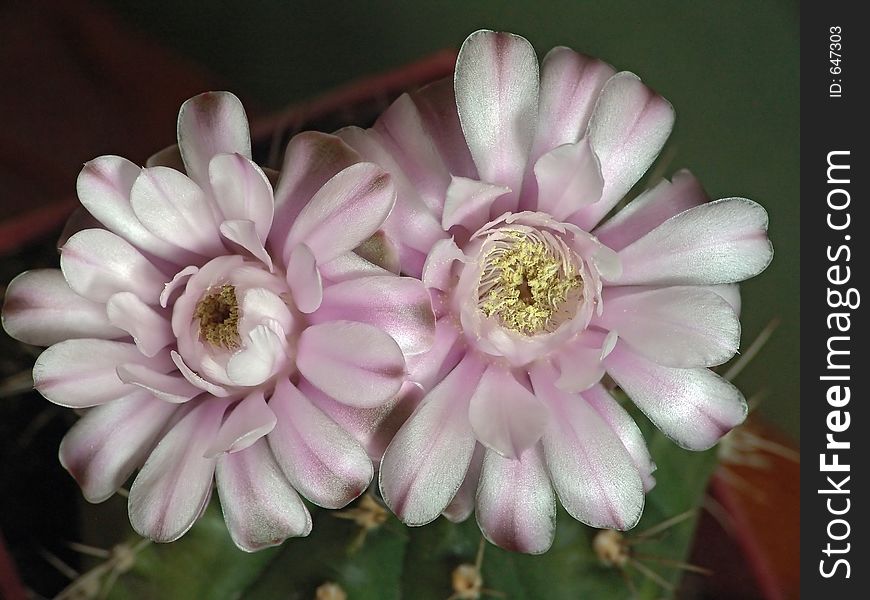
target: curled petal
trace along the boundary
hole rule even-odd
[[[467,260],[466,256],[458,247],[453,238],[439,240],[435,244],[427,257],[423,270],[422,280],[426,287],[444,291],[449,291],[459,277],[453,273],[454,262]]]
[[[583,206],[598,201],[601,196],[604,183],[598,158],[590,146],[588,138],[575,143],[559,146],[542,155],[533,166],[538,188],[538,199],[537,210],[548,213],[556,220],[563,221]]]
[[[136,468],[142,465],[156,442],[158,436],[178,407],[153,398],[145,391],[134,391],[130,395],[88,411],[65,435],[60,445],[59,456],[61,464],[75,478],[88,502],[98,503],[107,499],[120,488]]]
[[[230,394],[227,389],[219,385],[213,383],[205,379],[188,367],[179,353],[172,349],[170,355],[174,363],[178,368],[180,372],[188,382],[201,389],[217,397],[226,397]]]
[[[119,379],[125,383],[133,384],[146,390],[164,402],[178,404],[186,402],[202,393],[203,390],[191,384],[177,372],[170,374],[164,374],[153,370],[144,365],[132,363],[118,365],[116,371]]]
[[[108,231],[96,229],[88,229],[73,235],[63,247],[61,251],[61,268],[66,279],[73,291],[90,300],[104,303],[115,293],[128,291],[137,295],[140,299],[149,304],[157,304],[166,277],[135,248],[123,239]]]
[[[600,161],[605,184],[600,201],[585,207],[578,215],[575,222],[588,231],[604,217],[625,195],[647,170],[653,162],[670,134],[674,120],[674,111],[669,102],[644,85],[635,74],[627,72],[622,72],[615,75],[604,85],[590,120],[587,133],[592,148]]]
[[[120,380],[115,370],[119,364],[130,363],[147,365],[158,371],[167,372],[172,366],[162,355],[150,359],[141,354],[135,345],[121,342],[91,339],[75,339],[60,342],[46,349],[38,358],[33,369],[34,387],[46,398],[58,405],[79,408],[99,405],[128,395],[138,389]]]
[[[297,244],[306,243],[317,259],[318,264],[327,262],[355,248],[376,232],[387,218],[395,202],[396,194],[389,175],[372,163],[358,163],[341,171],[325,184],[302,210],[290,230],[285,248],[285,257]]]
[[[447,507],[459,489],[467,473],[476,443],[467,415],[469,399],[483,373],[484,366],[474,357],[466,356],[423,400],[421,404],[395,436],[384,454],[379,473],[379,484],[385,502],[402,521],[412,526],[423,525],[437,518]]]
[[[540,447],[536,445],[527,449],[518,458],[506,458],[491,450],[487,450],[483,463],[476,501],[478,523],[484,535],[490,542],[509,550],[533,554],[541,554],[549,549],[554,539],[556,526],[556,512],[555,495],[551,486]]]
[[[201,186],[207,186],[209,182],[209,165],[213,157],[222,154],[239,154],[246,158],[251,159],[251,143],[247,117],[240,101],[235,95],[229,92],[207,92],[189,99],[181,106],[177,126],[178,144],[187,174]]]
[[[442,226],[444,230],[448,230],[455,225],[460,225],[470,232],[476,231],[489,221],[490,209],[495,200],[511,191],[508,187],[489,184],[470,179],[453,176],[446,192],[446,198],[442,215]]]
[[[292,485],[309,500],[324,508],[341,508],[357,497],[367,488],[373,476],[372,462],[363,448],[357,441],[316,407],[287,380],[283,380],[278,383],[269,403],[278,420],[274,430],[267,437],[278,463]]]
[[[606,371],[602,361],[611,350],[616,342],[616,333],[605,335],[591,330],[587,330],[574,339],[564,345],[556,354],[556,362],[560,374],[555,384],[559,389],[571,392],[579,392],[587,389],[600,381]]]
[[[321,275],[318,269],[314,255],[306,244],[299,244],[291,252],[287,262],[286,279],[297,308],[302,312],[308,314],[316,311],[323,301],[323,285]]]
[[[120,329],[126,330],[132,337],[138,348],[145,356],[152,357],[175,340],[168,320],[152,307],[146,304],[131,292],[119,292],[108,299],[105,310],[110,322]]]
[[[2,313],[3,328],[11,337],[29,344],[47,346],[70,338],[99,338],[112,339],[126,336],[125,332],[112,324],[107,317],[104,306],[76,294],[69,286],[59,269],[37,269],[20,274],[11,281],[6,290]]]
[[[234,384],[244,386],[254,386],[264,382],[275,373],[281,363],[286,357],[283,336],[266,324],[255,326],[247,335],[247,339],[244,347],[233,355],[227,363],[226,371],[227,375]]]
[[[257,236],[264,244],[269,232],[273,221],[274,202],[271,184],[262,170],[248,158],[239,154],[221,154],[212,158],[209,167],[209,176],[215,200],[223,216],[223,220],[229,221],[240,220],[253,222]]]
[[[243,451],[222,455],[218,458],[216,473],[217,487],[225,520],[233,540],[240,549],[251,552],[278,545],[289,537],[308,536],[312,527],[311,516],[301,499],[281,471],[265,439],[261,439]]]
[[[215,458],[205,458],[205,453],[220,425],[227,402],[209,399],[193,407],[160,441],[137,476],[130,490],[128,510],[131,523],[136,532],[157,542],[173,542],[186,533],[203,512],[211,495],[215,464]]]
[[[277,419],[275,415],[266,403],[262,389],[250,394],[230,410],[213,441],[212,446],[206,451],[206,456],[212,457],[225,452],[232,453],[241,451],[249,447],[274,429]]]
[[[493,365],[488,367],[471,398],[469,408],[469,419],[475,435],[481,443],[507,458],[516,458],[538,441],[546,428],[549,415],[547,408],[528,389],[518,382],[512,373],[507,369]]]
[[[405,378],[405,361],[400,347],[390,336],[372,325],[347,321],[332,321],[311,326],[302,332],[298,344],[297,366],[301,374],[317,387],[338,401],[361,408],[373,407],[384,403],[398,392]]]
[[[405,277],[377,276],[350,280],[330,286],[324,291],[323,304],[313,316],[314,322],[325,322],[344,319],[373,325],[391,336],[405,354],[416,354],[427,351],[432,345],[434,338],[435,318],[428,292],[419,280]]]
[[[729,382],[705,368],[682,369],[661,366],[631,351],[626,345],[620,342],[606,360],[607,371],[626,392],[632,400],[660,430],[682,447],[691,450],[705,450],[712,446],[726,433],[744,421],[748,411],[746,402],[739,390]]]
[[[229,220],[221,223],[219,229],[221,234],[228,240],[240,246],[249,252],[253,256],[260,260],[271,272],[273,269],[273,262],[256,230],[256,224],[250,220]]]

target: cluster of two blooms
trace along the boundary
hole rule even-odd
[[[175,541],[200,517],[216,485],[229,531],[239,547],[251,552],[311,532],[311,517],[300,496],[321,507],[342,508],[369,487],[378,463],[380,492],[388,506],[407,524],[422,525],[440,516],[462,520],[474,512],[487,539],[506,548],[539,554],[553,541],[557,498],[572,516],[592,526],[626,529],[638,522],[655,467],[636,425],[600,382],[606,371],[665,434],[685,448],[706,449],[745,417],[747,407],[739,391],[708,369],[731,358],[740,342],[738,282],[763,271],[772,257],[765,210],[748,199],[710,201],[687,171],[649,189],[608,220],[604,219],[650,166],[670,133],[674,110],[636,77],[562,47],[549,52],[541,69],[531,45],[519,36],[482,31],[471,35],[461,49],[453,81],[441,81],[398,99],[369,131],[351,127],[331,135],[304,132],[290,140],[280,174],[267,173],[252,162],[247,119],[232,93],[204,93],[181,106],[177,146],[152,157],[144,169],[113,155],[87,162],[78,180],[79,199],[99,225],[73,234],[61,249],[61,269],[25,272],[9,285],[2,321],[9,334],[25,342],[49,346],[34,365],[34,385],[49,401],[87,411],[61,443],[60,459],[92,502],[106,500],[139,468],[129,495],[129,517],[138,533],[158,541]]]

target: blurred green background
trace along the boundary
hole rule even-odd
[[[258,0],[219,2],[208,0],[101,0],[134,26],[212,71],[234,91],[270,110],[303,100],[363,76],[382,72],[448,47],[458,48],[467,34],[479,28],[511,31],[529,38],[541,56],[554,45],[565,45],[608,61],[619,69],[632,70],[672,102],[677,112],[675,131],[663,155],[668,155],[667,175],[684,166],[698,175],[712,197],[745,196],[760,202],[770,212],[770,233],[776,252],[773,264],[763,275],[745,284],[743,302],[744,347],[775,317],[782,322],[767,347],[736,381],[748,397],[760,391],[769,392],[759,411],[797,439],[799,416],[799,120],[799,2],[780,0],[755,1],[671,0],[654,2],[561,0],[556,2],[437,1],[423,2],[337,2]]]

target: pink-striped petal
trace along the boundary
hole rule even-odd
[[[602,301],[605,308],[601,316],[593,319],[593,324],[618,333],[619,338],[641,354],[660,365],[684,368],[719,365],[732,358],[739,348],[740,326],[738,317],[729,303],[713,291],[693,286],[680,286],[664,288],[605,288]]]
[[[205,453],[220,425],[227,401],[208,399],[195,406],[164,435],[137,476],[130,490],[128,508],[130,522],[137,533],[158,542],[172,542],[186,533],[203,512],[211,495],[216,459],[205,457]]]
[[[269,403],[278,420],[274,430],[266,437],[282,470],[294,488],[313,503],[326,508],[341,508],[360,495],[368,486],[373,476],[373,465],[365,450],[355,439],[317,408],[286,379],[278,383]]]
[[[202,256],[212,256],[224,253],[216,218],[217,209],[198,185],[185,175],[167,167],[150,167],[142,170],[131,189],[131,205],[136,216],[147,229],[160,239]]]
[[[615,75],[604,85],[590,120],[587,133],[591,147],[599,158],[605,183],[601,199],[596,203],[586,206],[577,216],[575,222],[589,232],[625,195],[647,170],[653,162],[670,134],[674,120],[674,111],[669,102],[644,85],[636,75],[628,72],[622,72]]]
[[[254,222],[257,237],[265,244],[273,220],[274,202],[271,184],[262,170],[248,158],[239,154],[221,154],[212,158],[209,167],[209,177],[214,197],[225,221],[233,221],[240,220]]]
[[[645,191],[592,232],[600,241],[612,249],[618,251],[639,239],[670,218],[687,210],[708,202],[709,198],[698,180],[688,170],[680,170],[673,176],[672,181],[663,180],[653,187]]]
[[[6,332],[15,339],[32,345],[47,346],[70,338],[93,338],[110,339],[124,337],[126,333],[110,323],[103,305],[80,296],[71,289],[59,269],[38,269],[25,272],[14,278],[7,287],[2,311],[2,325]]]
[[[630,455],[642,478],[645,492],[649,492],[655,486],[655,480],[652,474],[656,469],[642,434],[637,424],[626,411],[600,383],[585,391],[581,395],[617,435]]]
[[[439,212],[444,204],[445,193],[452,178],[437,147],[426,128],[425,117],[420,112],[417,105],[408,94],[403,94],[392,103],[377,120],[373,127],[404,173],[414,184],[417,192],[425,204],[434,212]]]
[[[538,189],[538,197],[537,210],[548,213],[557,221],[562,221],[585,205],[598,201],[601,196],[604,184],[599,161],[586,138],[576,143],[559,146],[542,155],[533,166]]]
[[[709,448],[733,428],[743,422],[747,414],[747,404],[739,390],[729,382],[705,368],[681,369],[661,366],[632,351],[624,344],[620,342],[606,360],[608,372],[626,392],[632,400],[660,430],[682,447],[692,450],[704,450]]]
[[[310,248],[305,244],[300,244],[293,248],[287,261],[286,280],[291,292],[294,304],[302,312],[308,314],[317,310],[321,305],[323,298],[323,285],[321,275],[316,263],[316,259]]]
[[[537,126],[531,157],[531,165],[545,153],[559,146],[578,142],[584,135],[596,101],[605,83],[616,72],[611,66],[599,60],[578,53],[566,47],[554,47],[543,59],[541,68],[540,89],[540,99]]]
[[[274,429],[277,419],[275,415],[266,402],[263,391],[257,389],[242,400],[230,410],[206,454],[209,458],[224,453],[232,453],[241,451],[249,447]]]
[[[397,194],[397,200],[393,210],[382,228],[392,240],[399,242],[400,260],[403,272],[412,274],[409,268],[418,254],[422,255],[421,266],[426,254],[436,241],[447,236],[440,224],[440,211],[433,211],[425,202],[418,192],[415,183],[403,172],[396,159],[388,150],[378,131],[361,129],[357,127],[347,127],[336,133],[366,160],[378,164],[389,173]]]
[[[341,171],[326,183],[302,210],[290,230],[285,248],[285,258],[297,244],[303,243],[309,246],[319,263],[325,263],[353,249],[374,234],[386,220],[395,203],[396,193],[388,174],[374,164],[368,163],[358,163]]]
[[[62,466],[75,478],[87,500],[93,503],[103,502],[116,492],[136,469],[144,463],[162,431],[178,407],[153,398],[147,392],[135,391],[130,395],[88,411],[65,435],[60,445],[59,456]]]
[[[442,226],[446,231],[455,225],[463,226],[468,232],[475,232],[489,221],[490,209],[495,200],[511,191],[508,187],[493,185],[467,178],[453,177],[447,190],[442,216]]]
[[[529,390],[516,380],[515,376],[507,368],[491,365],[487,369],[471,397],[468,416],[474,433],[478,441],[507,458],[516,458],[539,440],[547,426],[549,411]]]
[[[514,192],[494,204],[495,214],[515,209],[536,127],[539,84],[538,60],[534,50],[526,39],[512,34],[481,30],[470,35],[461,46],[455,70],[454,83],[458,113],[465,137],[482,181],[509,187]]]
[[[149,304],[157,304],[166,277],[134,247],[120,237],[108,231],[96,229],[90,229],[78,233],[71,237],[61,250],[61,269],[70,287],[78,294],[90,300],[104,303],[115,293],[128,291],[137,295],[140,299]]]
[[[132,337],[138,348],[146,356],[151,357],[176,340],[171,330],[170,324],[166,317],[144,302],[131,292],[119,292],[111,296],[106,303],[105,310],[110,322],[118,328],[127,331]]]
[[[251,158],[251,143],[247,117],[240,101],[235,95],[229,92],[207,92],[187,100],[180,108],[177,127],[178,144],[187,174],[201,186],[209,186],[209,164],[213,157],[220,154],[239,154],[246,158]]]
[[[275,213],[270,238],[272,244],[271,248],[282,249],[291,227],[301,211],[321,188],[337,173],[361,160],[358,154],[338,137],[320,132],[309,131],[295,135],[289,142],[284,155],[283,165],[274,195],[275,201]]]
[[[391,336],[405,354],[416,354],[430,350],[434,339],[435,317],[428,292],[421,281],[407,277],[379,276],[350,280],[330,286],[324,292],[322,305],[312,316],[313,322],[320,323],[344,319],[373,325]]]
[[[46,349],[37,359],[33,371],[34,387],[50,401],[61,406],[80,408],[99,405],[126,396],[135,391],[136,387],[123,382],[117,377],[116,369],[119,364],[130,363],[147,365],[158,371],[167,372],[171,365],[165,356],[158,356],[150,359],[141,354],[135,345],[121,342],[91,339],[74,339],[60,342]]]
[[[179,250],[176,245],[160,239],[146,229],[136,216],[131,205],[131,192],[133,185],[141,171],[140,167],[126,159],[116,156],[101,156],[85,164],[77,179],[77,193],[82,206],[109,230],[140,249],[175,263],[187,258],[186,254]]]
[[[766,211],[757,203],[741,198],[730,198],[715,201],[690,209],[671,218],[619,252],[623,267],[622,275],[613,282],[622,285],[681,285],[709,285],[739,282],[761,273],[772,260],[773,252],[767,233],[768,220]]]
[[[555,495],[551,486],[540,447],[536,445],[526,449],[518,458],[506,458],[491,450],[487,451],[484,459],[476,501],[476,517],[482,533],[492,543],[508,550],[533,554],[545,553],[551,546],[555,537],[556,521]]]
[[[303,331],[298,342],[297,366],[301,374],[313,384],[334,399],[352,406],[370,408],[384,403],[397,393],[405,379],[405,361],[400,347],[390,336],[372,325],[347,321],[332,321],[311,326]]]
[[[310,533],[312,526],[311,516],[301,499],[281,471],[265,439],[259,439],[251,446],[242,451],[219,456],[217,463],[216,476],[218,493],[227,527],[235,544],[245,552],[252,552],[281,544],[286,538],[306,536]]]
[[[534,390],[550,408],[553,414],[549,427],[542,439],[545,458],[553,485],[561,503],[572,517],[592,527],[624,530],[632,528],[640,518],[644,502],[643,483],[637,467],[620,439],[596,411],[579,395],[564,392],[554,386],[552,369],[540,363],[532,369],[531,376]]]
[[[135,385],[146,390],[164,402],[178,404],[186,402],[203,393],[203,390],[193,385],[177,372],[166,374],[155,371],[144,365],[132,363],[126,363],[118,366],[116,370],[119,379],[125,383]]]
[[[461,127],[456,106],[456,99],[452,77],[446,77],[422,87],[410,94],[424,123],[429,139],[437,148],[442,160],[451,174],[461,177],[476,178],[477,172]]]
[[[467,473],[476,443],[467,414],[469,400],[483,373],[484,367],[476,358],[467,355],[423,400],[421,404],[395,436],[386,451],[380,465],[379,482],[381,492],[386,503],[401,520],[412,526],[423,525],[437,518],[447,507],[459,489]]]

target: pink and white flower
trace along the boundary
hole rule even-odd
[[[421,526],[443,514],[454,521],[466,518],[476,506],[477,521],[490,542],[530,554],[546,551],[553,541],[557,498],[573,517],[594,527],[628,529],[638,522],[655,467],[636,424],[601,381],[606,372],[666,435],[685,448],[703,450],[744,419],[747,406],[739,390],[710,370],[736,353],[740,334],[737,283],[763,271],[772,258],[765,209],[747,199],[731,198],[710,202],[694,177],[684,170],[643,193],[610,218],[606,218],[652,164],[670,133],[675,115],[670,104],[631,74],[562,47],[551,50],[540,68],[534,50],[525,38],[482,30],[467,38],[457,60],[454,81],[441,81],[397,100],[368,131],[351,127],[337,133],[365,159],[381,165],[395,178],[398,202],[384,229],[403,272],[422,279],[431,292],[438,320],[434,348],[409,362],[410,376],[424,389],[409,401],[419,403],[385,451],[379,477],[384,500],[405,523]]]
[[[270,177],[252,161],[248,124],[241,102],[231,93],[205,93],[184,103],[178,119],[178,145],[154,156],[144,169],[118,156],[102,156],[86,164],[76,184],[82,205],[103,227],[77,231],[61,248],[61,268],[24,272],[8,286],[2,324],[15,339],[46,346],[33,370],[35,387],[54,404],[88,410],[60,444],[60,459],[92,503],[106,500],[139,468],[129,495],[129,517],[138,533],[164,543],[182,536],[206,508],[215,480],[227,523],[236,545],[250,551],[310,533],[311,518],[299,495],[322,507],[341,508],[365,490],[373,477],[373,463],[362,443],[323,412],[318,403],[327,402],[374,411],[395,397],[406,381],[406,356],[426,351],[433,341],[435,321],[428,294],[420,281],[382,270],[353,252],[356,247],[381,247],[374,235],[391,212],[396,196],[391,177],[375,164],[360,162],[358,155],[334,136],[309,132],[292,138],[274,194]]]

